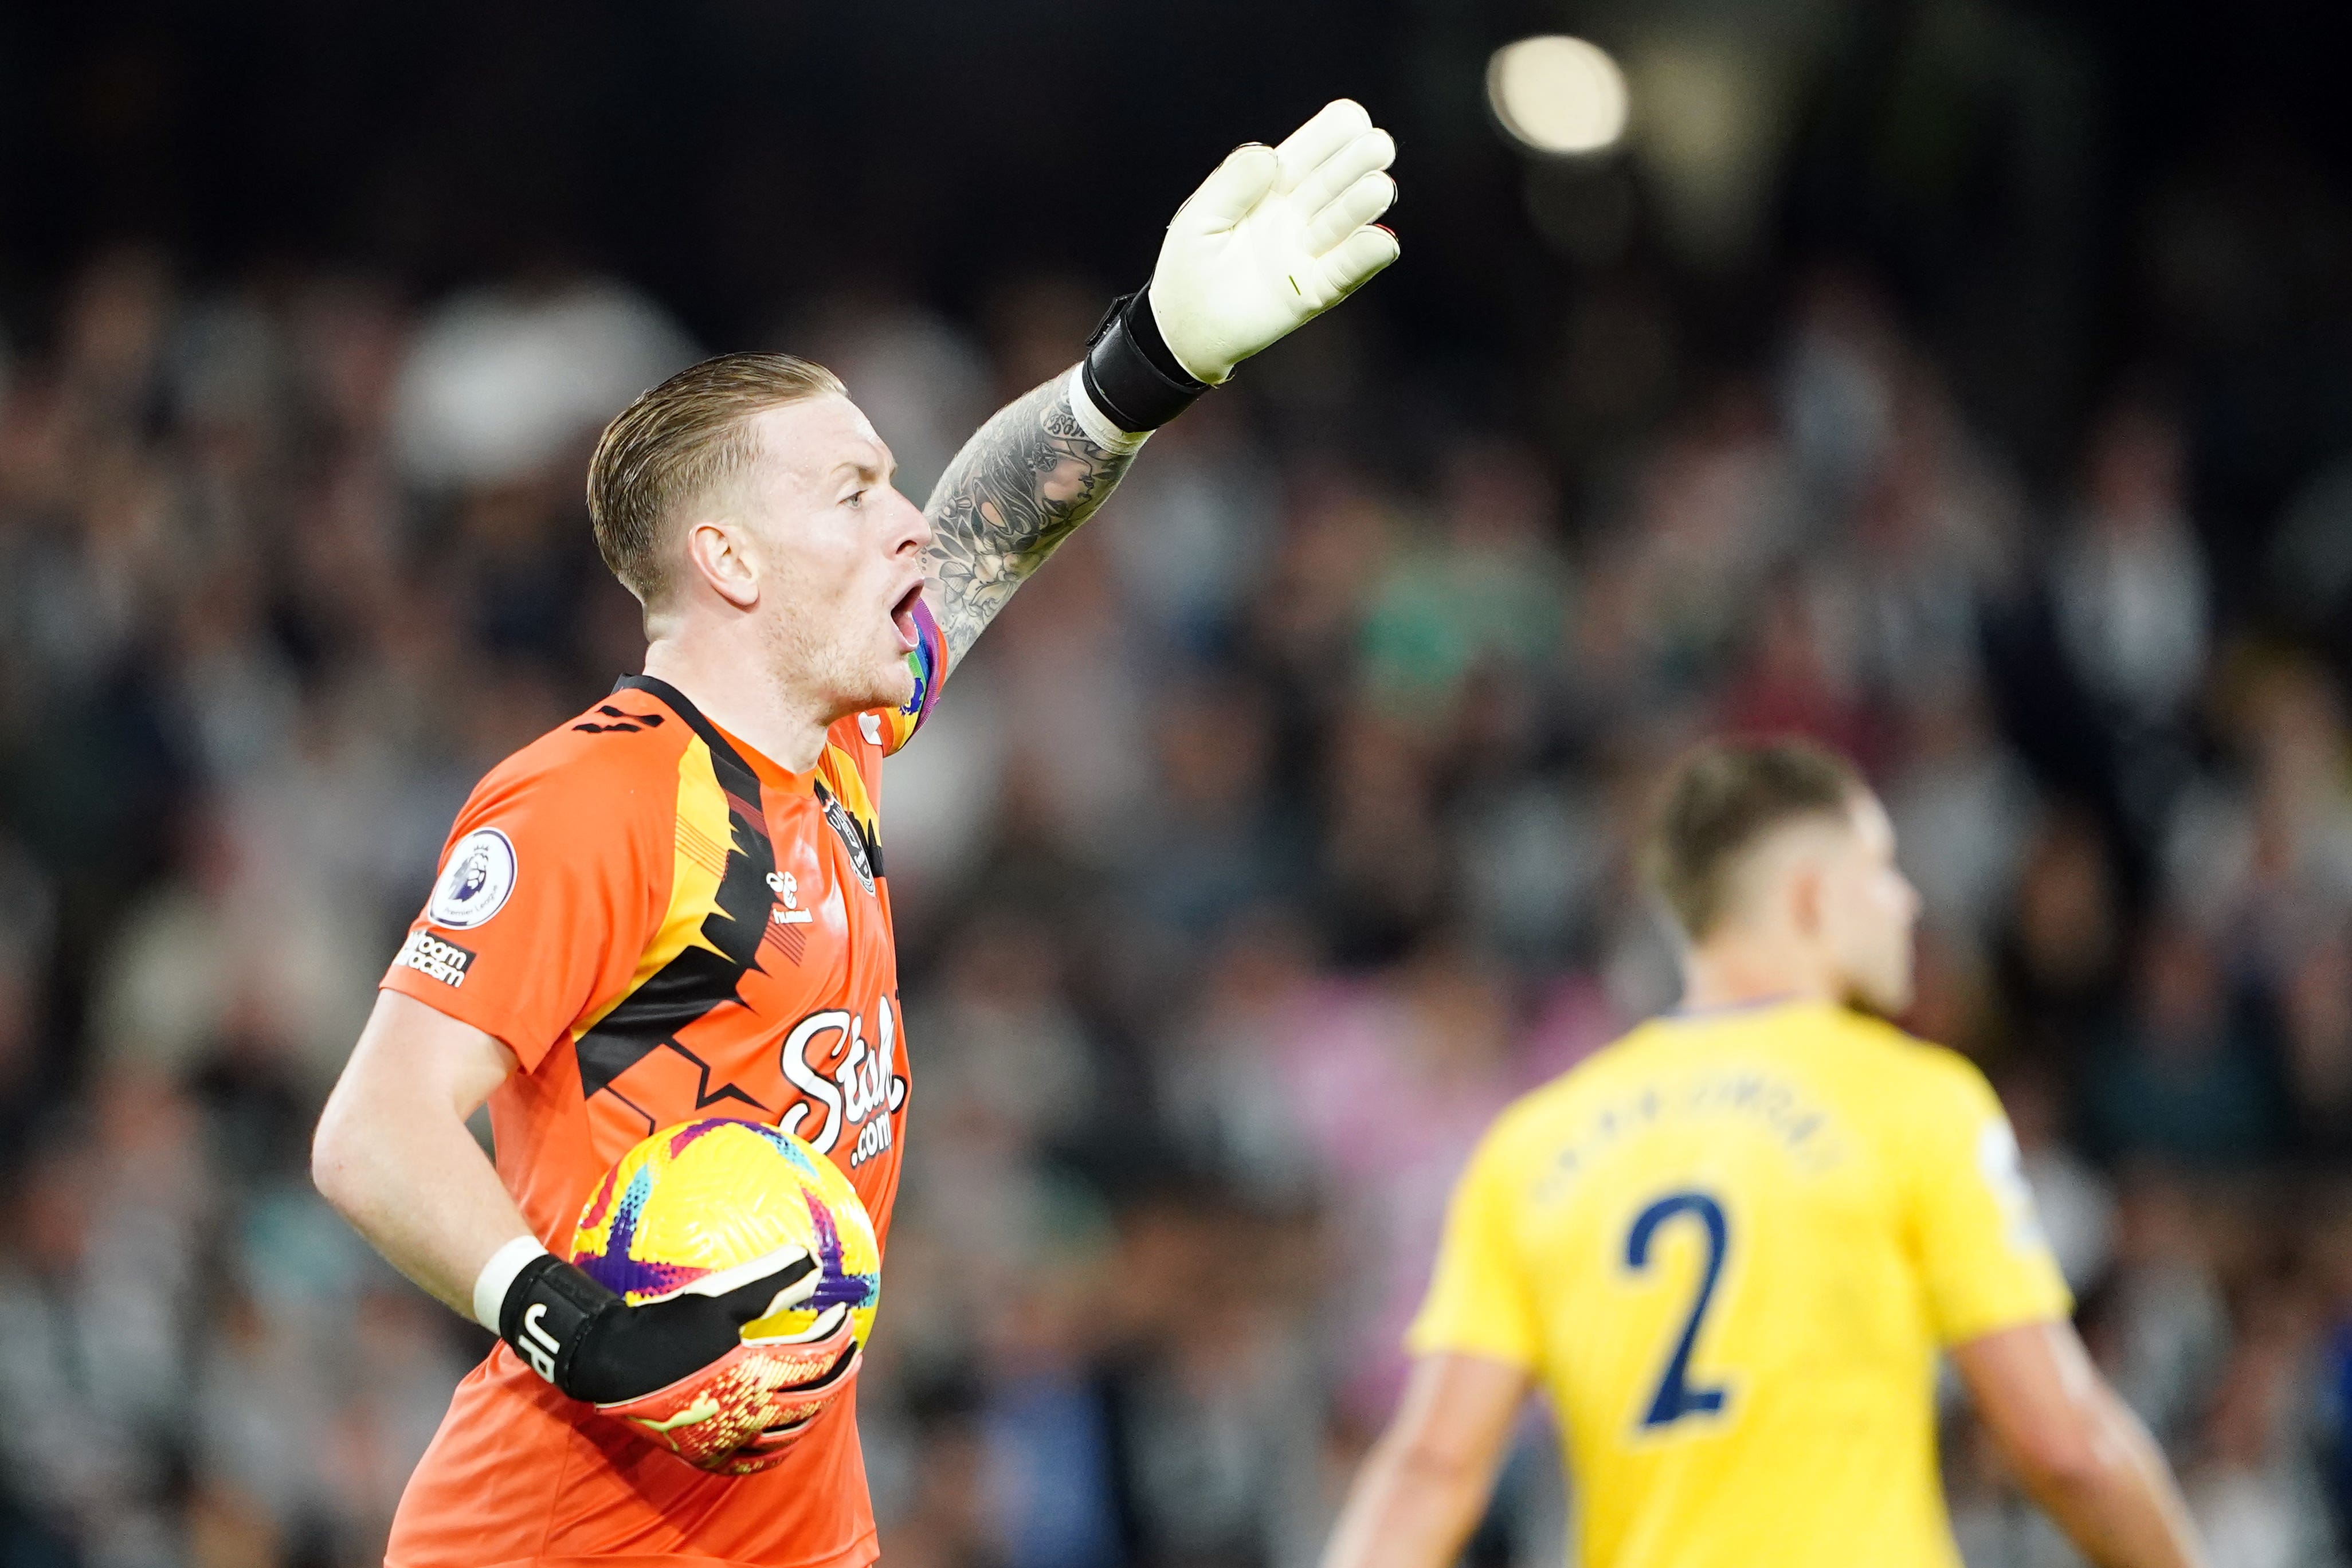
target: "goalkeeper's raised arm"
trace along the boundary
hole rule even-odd
[[[1236,366],[1344,299],[1398,257],[1397,238],[1377,222],[1394,200],[1393,142],[1355,101],[1339,100],[1273,148],[1255,142],[1234,149],[1171,220],[1150,284],[1114,303],[1080,363],[1003,408],[967,443],[940,481],[926,509],[936,535],[927,556],[929,598],[946,637],[950,668],[1032,572],[1106,500],[1149,433],[1233,375]]]

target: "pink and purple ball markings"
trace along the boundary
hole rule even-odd
[[[582,1229],[594,1229],[611,1216],[613,1222],[602,1249],[578,1253],[572,1261],[616,1294],[645,1300],[673,1293],[712,1271],[703,1267],[632,1258],[630,1254],[641,1215],[656,1180],[653,1167],[640,1167],[615,1198],[617,1171],[608,1173],[581,1221]],[[870,1303],[879,1287],[877,1275],[844,1273],[842,1246],[835,1216],[814,1192],[805,1192],[823,1272],[818,1286],[803,1308],[818,1313],[837,1303],[856,1310]],[[673,1159],[703,1135],[728,1126],[748,1127],[767,1138],[778,1151],[813,1176],[808,1155],[791,1140],[761,1123],[710,1118],[677,1128],[671,1135],[667,1152]]]

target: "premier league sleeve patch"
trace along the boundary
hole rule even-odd
[[[519,871],[516,851],[509,837],[495,827],[483,827],[469,833],[454,847],[427,905],[426,917],[434,924],[457,930],[479,927],[496,915],[511,895]]]

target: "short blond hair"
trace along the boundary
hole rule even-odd
[[[756,457],[756,444],[747,427],[750,416],[770,408],[846,391],[835,373],[811,361],[782,353],[731,353],[702,361],[643,394],[605,427],[590,464],[586,499],[595,541],[605,564],[642,603],[650,605],[668,591],[675,568],[668,544],[669,525],[676,510],[740,474]]]
[[[1852,762],[1811,742],[1793,739],[1711,744],[1685,757],[1665,784],[1644,847],[1643,870],[1687,940],[1695,943],[1709,937],[1730,911],[1736,877],[1749,853],[1772,829],[1804,816],[1840,817],[1868,792],[1868,785]]]

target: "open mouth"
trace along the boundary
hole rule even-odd
[[[890,617],[896,627],[903,651],[912,653],[919,645],[919,637],[916,618],[916,609],[921,599],[923,584],[919,581],[896,601],[890,611]]]

